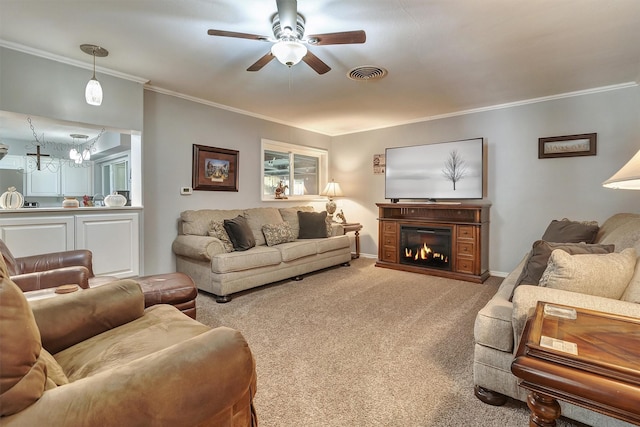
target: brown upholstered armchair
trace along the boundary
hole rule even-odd
[[[92,267],[92,253],[88,250],[76,250],[15,258],[4,242],[0,238],[0,252],[6,264],[12,280],[24,291],[30,291],[55,287],[66,284],[76,284],[83,288],[89,288],[90,279],[94,278]]]
[[[0,260],[0,426],[72,426],[81,425],[120,426],[257,426],[257,421],[252,402],[256,389],[255,363],[247,343],[238,331],[223,327],[212,329],[192,319],[170,305],[159,304],[145,310],[142,290],[135,281],[124,280],[28,303],[24,293],[9,279],[4,260]]]

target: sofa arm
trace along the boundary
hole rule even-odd
[[[607,298],[544,287],[528,285],[522,285],[515,289],[513,300],[513,317],[512,321],[513,325],[515,342],[518,343],[528,317],[532,315],[534,311],[538,301],[571,306],[615,314],[640,318],[640,304]]]
[[[54,354],[89,338],[138,318],[144,315],[144,296],[139,284],[132,280],[120,280],[95,288],[85,289],[69,294],[62,294],[52,298],[33,301],[30,304],[41,335],[42,344],[50,353]]]
[[[73,266],[82,266],[87,268],[91,277],[94,277],[92,266],[92,253],[88,250],[73,250],[67,251],[15,258],[19,268],[22,273],[28,273],[37,272]]]
[[[68,425],[136,426],[151,425],[231,425],[232,416],[234,426],[255,425],[252,410],[252,399],[255,392],[255,366],[253,357],[247,343],[239,332],[228,328],[221,327],[214,329],[148,356],[103,372],[46,391],[38,401],[21,412],[2,419],[7,426]]]
[[[342,224],[333,222],[331,224],[331,235],[328,237],[339,236],[344,235],[344,228]]]
[[[85,289],[89,287],[90,272],[85,266],[75,266],[73,267],[64,267],[51,270],[28,273],[11,276],[11,280],[24,292],[56,287],[67,284],[75,284]]]
[[[212,257],[218,254],[226,253],[223,243],[217,238],[208,236],[186,235],[178,235],[172,244],[172,249],[175,254],[181,256],[198,260],[203,260],[210,261]]]

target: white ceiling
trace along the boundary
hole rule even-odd
[[[92,59],[78,48],[83,43],[97,44],[109,50],[109,57],[97,59],[98,70],[106,69],[141,77],[157,90],[172,92],[329,135],[335,135],[401,124],[469,110],[640,81],[640,0],[299,0],[298,11],[307,20],[305,35],[363,29],[367,36],[366,44],[313,46],[309,49],[333,69],[325,75],[318,75],[303,62],[289,69],[274,59],[259,72],[244,71],[270,49],[270,42],[207,36],[208,28],[272,36],[270,20],[276,9],[276,0],[0,0],[0,38],[6,46],[22,46],[91,65]],[[390,74],[380,81],[356,82],[345,77],[350,69],[366,64],[386,68]]]

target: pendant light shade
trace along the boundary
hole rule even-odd
[[[95,61],[96,56],[99,57],[104,57],[108,56],[108,51],[100,46],[89,44],[84,44],[80,46],[82,51],[93,56],[93,74],[86,86],[85,93],[85,97],[86,101],[89,105],[100,106],[103,99],[103,91],[101,86],[95,75],[96,66]]]
[[[85,93],[86,102],[91,105],[100,106],[102,102],[103,97],[103,93],[102,88],[98,80],[93,76],[89,81],[86,86]]]

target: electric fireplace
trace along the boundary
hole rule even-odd
[[[401,225],[400,230],[400,252],[399,257],[400,263],[410,265],[447,270],[451,270],[451,242],[452,232],[450,227],[428,227]]]

